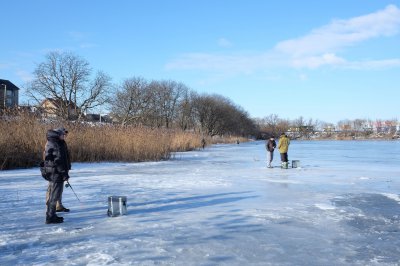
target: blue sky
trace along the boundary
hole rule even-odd
[[[71,51],[87,60],[95,71],[101,70],[109,74],[117,84],[128,78],[139,76],[149,80],[172,80],[182,82],[198,93],[216,93],[227,97],[248,111],[251,117],[264,117],[270,114],[276,114],[281,118],[295,119],[301,116],[334,123],[343,119],[367,118],[372,119],[400,119],[399,103],[400,95],[400,1],[384,1],[346,0],[324,1],[311,0],[297,1],[282,0],[278,1],[256,0],[243,1],[219,0],[186,1],[182,0],[112,1],[99,0],[95,1],[3,0],[0,26],[2,39],[0,43],[0,78],[9,80],[21,87],[32,78],[36,64],[43,62],[48,51]]]

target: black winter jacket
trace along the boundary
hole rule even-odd
[[[276,143],[275,140],[272,140],[270,138],[266,144],[266,147],[268,151],[273,152],[276,147]]]
[[[47,167],[51,167],[52,169],[51,181],[56,182],[62,182],[69,177],[68,172],[70,168],[70,163],[68,150],[66,145],[64,141],[60,140],[58,133],[50,129],[47,133],[47,142],[45,148],[44,156],[45,166]]]

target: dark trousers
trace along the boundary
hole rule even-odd
[[[56,209],[57,201],[59,201],[61,197],[63,189],[63,182],[49,182],[48,190],[49,194],[48,201],[47,199],[46,206],[47,204],[46,218],[50,218],[56,216]]]
[[[64,186],[64,182],[63,185],[61,187],[61,194],[60,198],[57,202],[56,206],[56,210],[59,210],[64,208],[64,207],[62,203],[62,195]],[[52,182],[49,182],[49,183],[46,195],[46,202],[45,200],[46,204],[47,204],[52,186],[50,183]]]
[[[288,162],[288,154],[286,153],[280,153],[282,163],[283,162]]]

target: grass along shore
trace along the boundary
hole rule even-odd
[[[46,134],[47,130],[62,126],[68,129],[69,133],[66,139],[70,153],[72,162],[124,161],[129,162],[154,161],[169,159],[172,153],[178,151],[187,151],[200,148],[202,136],[200,133],[183,131],[172,129],[156,129],[116,125],[106,124],[92,125],[79,123],[63,122],[44,123],[31,116],[20,115],[20,116],[5,120],[0,120],[0,170],[34,167],[42,160],[42,156],[46,140]],[[206,137],[207,146],[214,143],[234,143],[239,138],[235,137],[221,138],[214,138]]]

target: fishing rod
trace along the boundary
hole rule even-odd
[[[66,187],[70,187],[73,192],[78,200],[80,202],[81,202],[74,190],[70,184],[68,180],[65,182],[67,182]]]

